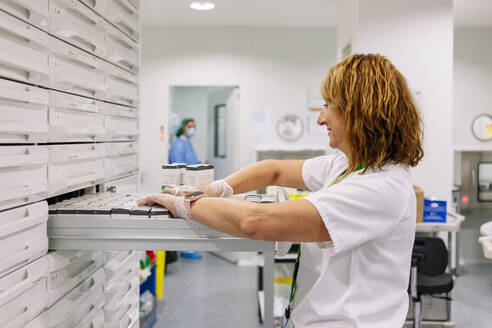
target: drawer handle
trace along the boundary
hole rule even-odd
[[[29,309],[26,305],[23,312],[23,313],[15,318],[15,319],[9,322],[4,328],[12,328],[16,327],[23,326],[28,323],[29,315]]]
[[[23,293],[27,290],[32,286],[32,282],[29,278],[29,273],[26,269],[25,276],[23,280],[23,281],[7,289],[0,293],[0,306],[1,306],[8,302],[15,297]]]
[[[74,277],[80,275],[81,275],[92,270],[96,267],[96,262],[95,260],[91,260],[89,263],[89,265],[78,272],[70,274],[73,276],[71,277]],[[94,283],[92,279],[92,282],[91,287],[92,287]]]
[[[31,250],[29,245],[27,245],[22,252],[13,254],[6,259],[2,261],[0,261],[0,267],[7,268],[9,269],[23,264],[27,264],[29,262],[29,258],[21,259],[25,256],[28,255]]]

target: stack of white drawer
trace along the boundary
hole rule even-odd
[[[47,227],[48,207],[46,202],[41,202],[0,212],[0,327],[11,328],[24,327],[45,311],[48,303],[47,286],[48,263],[45,255],[48,249]]]
[[[139,95],[138,76],[140,61],[139,32],[139,3],[135,0],[0,0],[0,182],[0,320],[0,328],[62,328],[133,327],[138,320],[138,296],[128,291],[119,300],[128,299],[127,303],[112,302],[106,306],[106,259],[103,251],[55,251],[48,254],[48,242],[46,230],[48,214],[47,198],[120,178],[115,184],[137,184],[138,162],[138,111]],[[106,311],[115,311],[113,320],[106,320]],[[126,305],[129,315],[118,316]],[[128,278],[126,288],[135,281]],[[132,263],[136,271],[139,263]]]
[[[137,252],[133,251],[106,251],[106,256],[107,262],[104,267],[104,271],[106,275],[106,279],[104,287],[105,299],[106,302],[104,307],[105,327],[110,328],[117,328],[126,327],[130,328],[138,327],[139,315],[139,278],[138,274],[139,264],[139,260]]]

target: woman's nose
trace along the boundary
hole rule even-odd
[[[322,110],[319,115],[317,121],[317,123],[318,125],[322,125],[326,123],[324,111]]]

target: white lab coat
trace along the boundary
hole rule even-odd
[[[385,165],[382,171],[368,170],[365,174],[353,173],[342,181],[328,188],[329,184],[347,169],[347,159],[343,153],[306,160],[302,170],[303,178],[306,185],[313,193],[305,198],[317,209],[332,239],[330,243],[303,243],[296,291],[293,303],[292,320],[296,328],[318,328],[322,327],[337,328],[398,328],[403,326],[408,309],[408,298],[407,291],[409,280],[411,254],[414,240],[416,219],[416,202],[408,166],[401,165]]]

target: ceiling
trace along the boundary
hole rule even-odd
[[[146,26],[281,26],[312,27],[316,26],[335,27],[337,23],[337,0],[207,0],[216,4],[216,9],[209,11],[202,11],[190,10],[189,5],[193,0],[145,0],[140,2],[142,9],[142,24]]]
[[[193,0],[147,0],[141,1],[142,11],[142,25],[147,26],[282,26],[305,27],[337,27],[337,0],[208,0],[216,3],[216,9],[209,11],[202,11],[190,10],[189,5]],[[471,26],[492,26],[492,0],[454,0],[454,9],[455,25],[460,27]]]

